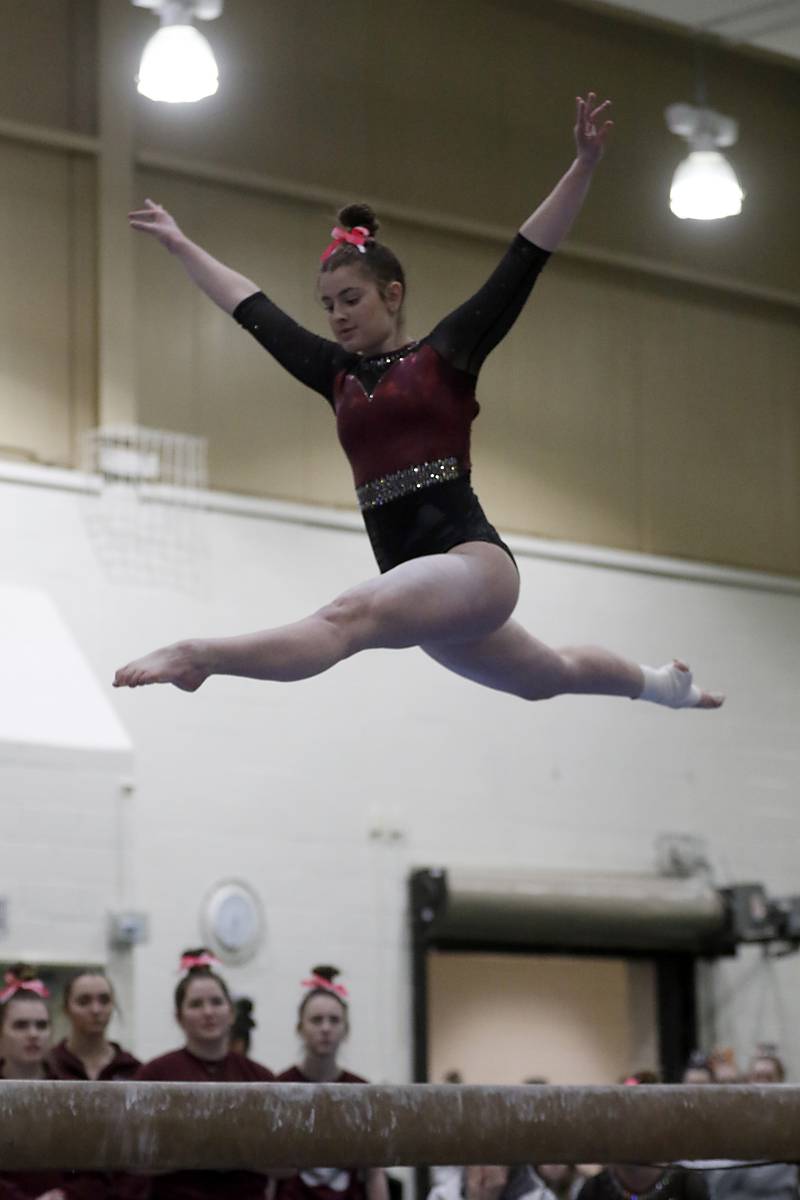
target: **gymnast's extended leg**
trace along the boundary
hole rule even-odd
[[[528,700],[544,700],[560,695],[601,695],[645,699],[671,707],[719,708],[723,702],[723,696],[702,691],[694,686],[688,666],[677,660],[659,669],[643,667],[599,647],[588,646],[551,649],[533,637],[517,622],[510,619],[501,629],[471,643],[427,644],[422,647],[430,657],[456,674],[490,688],[512,694]]]
[[[433,555],[405,562],[384,574],[352,588],[307,618],[285,626],[236,637],[188,640],[160,649],[117,670],[114,682],[117,687],[167,682],[192,692],[211,674],[227,674],[274,681],[295,681],[316,675],[360,651],[373,648],[403,648],[453,639],[478,640],[505,623],[517,603],[519,584],[517,573],[506,554],[494,545],[469,542],[469,552]]]
[[[287,626],[229,638],[187,640],[156,651],[125,666],[116,672],[115,685],[133,687],[156,683],[171,683],[184,690],[195,691],[210,674],[227,674],[274,681],[291,681],[311,677],[364,649],[421,646],[442,665],[480,684],[531,699],[543,699],[560,694],[584,693],[638,697],[676,706],[716,707],[722,701],[705,693],[684,693],[684,669],[668,667],[656,672],[598,648],[551,651],[509,619],[518,599],[519,577],[507,554],[493,544],[472,542],[461,545],[448,553],[413,560],[348,591],[312,615]]]

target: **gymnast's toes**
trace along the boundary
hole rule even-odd
[[[133,673],[131,665],[117,669],[112,686],[116,688],[136,686],[133,680]]]
[[[158,650],[129,664],[117,671],[114,682],[114,687],[135,687],[158,683],[170,683],[182,690],[195,692],[207,677],[208,671],[202,667],[196,644],[192,642],[181,642]]]
[[[724,704],[725,698],[724,693],[715,693],[699,690],[699,697],[693,707],[704,709],[714,709],[719,708]],[[688,677],[686,686],[688,695],[691,684],[691,671],[687,664],[680,660],[674,659],[673,664],[678,671],[685,673]]]

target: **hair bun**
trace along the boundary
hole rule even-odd
[[[256,1027],[257,1023],[252,1015],[254,1007],[253,1001],[247,997],[240,997],[234,1001],[234,1030],[241,1035],[247,1034]]]
[[[331,983],[342,973],[337,967],[329,965],[318,965],[311,968],[312,976],[317,976]]]
[[[38,973],[35,968],[28,964],[24,963],[18,963],[9,968],[9,974],[19,983],[27,983],[38,979]]]
[[[380,228],[380,224],[372,208],[368,205],[361,203],[354,203],[345,206],[339,210],[337,218],[338,222],[343,228],[351,230],[357,226],[361,226],[367,229],[370,237],[374,238]]]

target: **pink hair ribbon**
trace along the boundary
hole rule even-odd
[[[365,253],[365,243],[371,236],[369,230],[363,226],[356,226],[350,231],[337,226],[331,230],[332,240],[320,256],[323,263],[342,245],[354,245],[360,253]]]
[[[186,954],[181,957],[179,970],[186,973],[195,968],[204,967],[213,968],[221,965],[219,959],[209,952],[205,951],[197,955]]]
[[[310,978],[303,980],[301,986],[306,989],[313,990],[319,989],[331,992],[341,999],[347,999],[349,995],[347,988],[344,985],[338,984],[321,976],[313,975]]]
[[[0,993],[0,1004],[5,1004],[16,994],[21,991],[31,992],[43,999],[49,998],[50,992],[40,979],[26,980],[20,980],[11,972],[7,972],[4,977],[5,987]]]

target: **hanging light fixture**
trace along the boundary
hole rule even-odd
[[[672,132],[686,139],[691,149],[688,157],[679,164],[673,177],[670,192],[670,208],[674,215],[682,219],[712,220],[740,214],[744,194],[733,168],[718,148],[731,145],[736,141],[738,129],[736,121],[706,108],[699,108],[686,104],[673,104],[666,109],[667,125]]]
[[[665,111],[666,123],[671,132],[684,138],[690,147],[690,154],[679,165],[674,174],[670,191],[670,208],[674,215],[682,219],[713,220],[738,215],[741,211],[744,194],[734,170],[719,148],[734,145],[738,136],[738,122],[733,118],[716,112],[707,106],[705,83],[699,40],[695,45],[695,77],[696,105],[681,103],[669,105]]]
[[[160,18],[161,27],[149,40],[143,52],[137,82],[137,91],[152,100],[169,103],[183,103],[194,102],[214,94],[218,88],[218,70],[212,49],[207,40],[192,24],[193,19],[212,20],[222,13],[223,0],[132,0],[134,6],[152,9]]]

